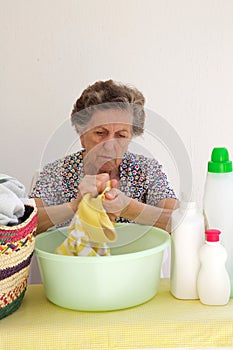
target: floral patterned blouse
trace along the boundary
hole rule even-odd
[[[176,198],[174,191],[169,186],[166,175],[162,170],[162,166],[154,159],[148,158],[142,155],[126,152],[123,157],[119,168],[120,174],[120,190],[130,198],[134,198],[143,203],[155,206],[161,200],[168,197],[172,198]],[[84,176],[83,163],[83,151],[80,151],[48,164],[44,168],[29,197],[34,197],[41,198],[49,206],[62,204],[70,201],[76,198],[78,191],[79,184]],[[122,218],[118,218],[117,222],[128,222],[128,220]]]

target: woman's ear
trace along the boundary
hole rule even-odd
[[[85,148],[85,145],[84,136],[82,133],[80,136],[80,141],[83,148]]]

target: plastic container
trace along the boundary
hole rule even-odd
[[[212,305],[224,305],[228,303],[230,296],[230,282],[228,274],[225,267],[225,263],[227,258],[227,254],[225,248],[221,245],[219,241],[219,237],[220,231],[212,229],[206,231],[206,243],[202,247],[200,251],[200,257],[201,267],[199,272],[198,277],[197,283],[198,293],[200,300],[203,304]]]
[[[57,255],[53,253],[56,247],[62,243],[66,234],[66,230],[55,230],[41,234],[36,237],[35,250],[38,260],[46,295],[49,300],[58,305],[70,309],[88,311],[102,311],[122,309],[134,306],[145,302],[155,296],[158,291],[163,253],[165,249],[170,243],[170,237],[168,233],[160,229],[147,226],[132,224],[118,224],[116,227],[118,237],[117,242],[109,243],[112,256],[83,257],[67,256]]]
[[[199,251],[204,242],[204,218],[201,212],[199,212],[195,202],[181,202],[179,208],[173,212],[171,224],[172,225],[171,242],[171,267],[170,290],[173,296],[179,299],[198,299],[197,282],[198,273],[200,268]]]
[[[222,233],[221,243],[225,247],[227,254],[226,268],[230,277],[231,287],[231,297],[233,297],[233,180],[232,163],[229,159],[228,149],[224,148],[214,148],[211,156],[211,160],[208,164],[208,172],[205,185],[203,203],[204,212],[207,224],[207,228],[214,228],[219,229]]]

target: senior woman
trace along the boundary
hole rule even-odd
[[[154,159],[128,152],[128,145],[134,136],[140,136],[143,132],[145,117],[144,105],[145,99],[141,92],[132,87],[109,80],[96,82],[85,89],[74,105],[71,115],[72,123],[79,134],[83,149],[45,166],[30,196],[35,199],[38,209],[38,226],[37,233],[45,231],[51,227],[57,225],[68,224],[76,211],[83,196],[87,193],[95,196],[104,190],[109,179],[111,184],[111,190],[105,194],[103,205],[111,220],[119,222],[133,221],[141,224],[152,225],[169,231],[171,213],[177,206],[177,201],[174,192],[168,183],[167,178],[159,163]]]

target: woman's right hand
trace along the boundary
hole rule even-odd
[[[75,200],[71,201],[70,204],[74,212],[76,212],[78,208],[78,206],[80,202],[85,195],[86,194],[90,192],[91,196],[95,197],[103,192],[107,186],[107,182],[111,179],[110,178],[108,173],[100,173],[102,174],[94,175],[85,175],[81,182],[80,182],[78,194]],[[113,179],[111,181],[111,188],[115,187],[117,183],[117,180]]]
[[[80,183],[79,188],[79,192],[82,198],[85,194],[89,193],[94,197],[103,192],[107,186],[107,183],[110,179],[109,174],[105,173],[100,173],[102,174],[94,175],[86,175],[82,180]],[[111,186],[112,188],[116,186],[117,180],[112,179],[114,180],[111,180]]]

